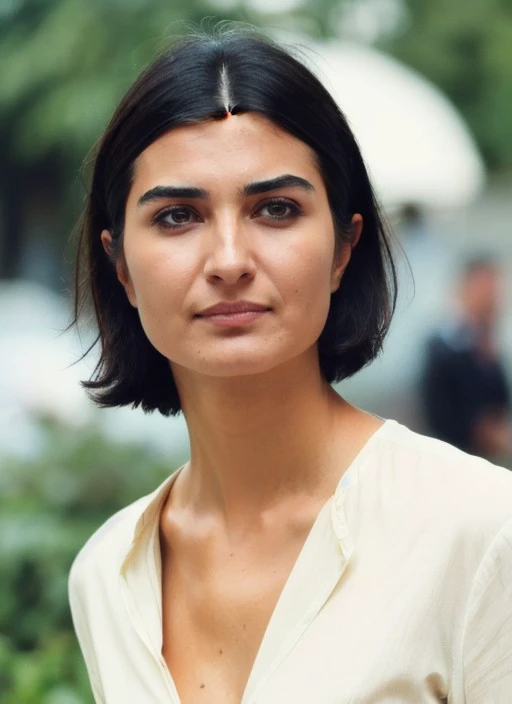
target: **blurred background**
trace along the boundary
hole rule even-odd
[[[187,457],[187,441],[183,419],[166,419],[127,409],[96,411],[78,383],[94,369],[94,354],[75,364],[93,338],[88,330],[64,332],[71,319],[70,299],[75,245],[71,233],[84,201],[80,167],[126,88],[170,37],[187,32],[191,23],[237,20],[262,27],[286,44],[299,46],[308,63],[332,91],[355,132],[403,256],[398,261],[401,287],[396,317],[381,359],[339,387],[341,393],[361,407],[451,441],[511,468],[509,379],[512,371],[512,188],[512,2],[506,0],[347,0],[0,0],[0,317],[0,701],[4,704],[83,704],[92,702],[67,607],[66,580],[72,559],[85,540],[109,514],[152,489]]]

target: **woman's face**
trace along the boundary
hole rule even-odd
[[[124,251],[117,263],[117,273],[131,304],[137,308],[148,339],[174,365],[204,375],[227,376],[261,373],[301,355],[310,354],[325,324],[332,294],[337,288],[351,253],[348,244],[335,256],[335,239],[331,214],[323,181],[311,149],[261,116],[251,113],[174,129],[151,144],[137,159],[125,215]],[[109,246],[109,232],[102,233],[104,245]],[[359,216],[354,216],[355,230],[360,229]]]

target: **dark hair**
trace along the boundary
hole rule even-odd
[[[326,188],[338,244],[352,238],[351,217],[355,212],[363,215],[364,231],[344,274],[340,288],[332,296],[327,321],[318,343],[320,368],[327,382],[341,381],[372,361],[381,349],[396,304],[396,273],[391,254],[390,242],[357,144],[345,118],[330,95],[310,70],[281,47],[254,32],[234,30],[182,38],[159,56],[138,78],[122,100],[97,147],[87,202],[79,227],[80,237],[75,296],[75,323],[85,303],[92,300],[98,325],[101,354],[92,379],[84,384],[98,404],[105,406],[139,405],[146,411],[158,410],[163,414],[179,413],[180,401],[167,359],[154,348],[145,335],[136,310],[129,303],[115,272],[114,260],[122,251],[125,208],[131,184],[134,161],[156,138],[175,127],[223,117],[228,109],[233,113],[250,112],[259,113],[311,147],[316,154]],[[102,247],[99,233],[108,228],[113,238],[113,253],[109,260]]]

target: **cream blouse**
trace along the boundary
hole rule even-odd
[[[377,430],[342,477],[335,492],[320,511],[283,590],[267,628],[242,699],[242,704],[417,704],[443,702],[454,704],[512,704],[512,473],[465,454],[444,443],[417,434],[389,419]],[[159,515],[174,478],[170,477],[154,492],[117,513],[96,532],[77,556],[70,574],[69,590],[73,620],[98,704],[180,704],[177,691],[162,656],[162,620]]]

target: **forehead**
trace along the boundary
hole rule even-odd
[[[246,113],[173,129],[161,136],[140,154],[134,165],[134,186],[151,186],[169,179],[195,182],[207,185],[207,181],[219,184],[237,181],[248,182],[283,173],[292,173],[321,182],[321,177],[315,152],[306,144],[288,133],[264,117],[254,113]]]

